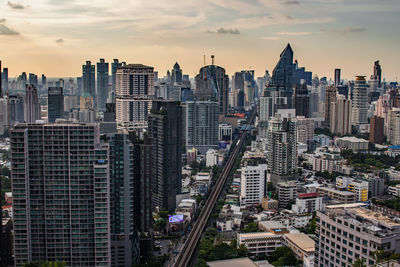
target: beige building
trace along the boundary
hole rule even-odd
[[[347,99],[342,95],[338,95],[336,102],[332,102],[331,105],[330,132],[342,135],[350,134],[352,129],[352,101]]]
[[[392,144],[393,145],[400,145],[400,108],[392,108],[389,112],[388,118],[387,131],[387,136],[388,142]]]
[[[353,203],[356,201],[357,197],[355,193],[347,191],[341,191],[333,188],[323,187],[319,187],[320,188],[317,188],[318,193],[319,193],[323,196],[327,196],[339,203]]]
[[[278,207],[279,203],[278,200],[271,199],[267,197],[264,197],[262,200],[262,206],[264,210],[278,210],[279,206]]]
[[[294,233],[290,234],[285,234],[284,237],[284,244],[293,251],[298,258],[303,261],[303,266],[306,267],[314,267],[314,259],[315,245],[315,241],[312,239],[307,235],[303,233]]]
[[[335,139],[336,143],[339,147],[341,147],[353,150],[355,152],[364,151],[368,150],[368,147],[369,141],[364,139],[354,137],[352,136],[350,137],[346,136],[348,137],[337,138]]]

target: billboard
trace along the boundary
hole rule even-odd
[[[227,143],[225,142],[219,142],[219,149],[226,149],[227,147]]]
[[[169,223],[172,223],[183,222],[184,219],[184,215],[171,215],[173,216],[169,216]]]

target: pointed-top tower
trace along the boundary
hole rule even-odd
[[[172,72],[172,81],[173,85],[175,83],[182,83],[182,78],[183,74],[181,69],[178,63],[176,62],[173,67]]]
[[[292,107],[293,83],[293,75],[295,67],[293,63],[293,51],[289,43],[280,55],[280,58],[278,62],[273,71],[272,80],[272,85],[276,86],[280,90],[285,92],[288,99],[288,108]]]

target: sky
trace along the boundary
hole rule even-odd
[[[215,54],[215,63],[225,68],[229,75],[241,70],[254,69],[257,76],[262,76],[266,70],[272,71],[282,51],[289,42],[299,64],[320,77],[333,77],[334,68],[342,68],[342,78],[353,79],[355,75],[371,75],[375,59],[381,61],[383,77],[390,81],[396,81],[400,76],[400,15],[400,0],[171,0],[10,0],[0,0],[0,58],[12,78],[24,71],[28,73],[45,74],[49,77],[75,77],[81,75],[81,67],[87,59],[95,62],[104,57],[109,63],[114,58],[131,63],[140,63],[152,66],[163,76],[178,61],[184,73],[194,76],[203,65],[203,55],[206,55],[206,65],[211,63],[210,56]]]

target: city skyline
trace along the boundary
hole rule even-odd
[[[210,55],[216,55],[216,64],[225,68],[229,76],[239,69],[254,69],[257,76],[262,76],[266,68],[271,73],[280,52],[287,43],[291,43],[298,63],[319,76],[333,77],[335,68],[342,68],[342,78],[353,80],[356,75],[364,75],[368,77],[372,74],[374,61],[380,60],[386,81],[396,81],[398,76],[396,62],[400,60],[400,55],[394,51],[399,40],[399,29],[387,26],[397,22],[396,12],[400,10],[400,4],[393,0],[376,1],[368,0],[337,1],[331,0],[282,1],[275,0],[231,1],[176,1],[169,3],[157,0],[152,1],[116,2],[98,1],[87,3],[83,1],[37,1],[33,4],[27,1],[0,1],[0,49],[7,52],[2,55],[3,65],[9,68],[10,77],[15,77],[22,72],[44,73],[49,77],[80,77],[80,66],[87,60],[95,62],[104,57],[110,63],[114,57],[129,63],[141,63],[152,66],[162,75],[178,61],[185,73],[193,77],[203,65],[203,55],[206,55],[207,65],[211,62]]]

